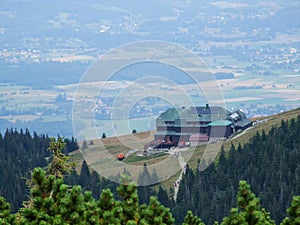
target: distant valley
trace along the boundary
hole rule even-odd
[[[122,2],[116,1],[105,2],[89,1],[82,3],[47,1],[40,5],[33,0],[0,2],[0,42],[4,44],[0,45],[0,130],[10,127],[29,127],[38,131],[48,130],[50,134],[60,133],[66,136],[72,136],[72,102],[77,84],[86,70],[103,54],[123,44],[151,39],[175,43],[181,45],[194,52],[217,78],[219,87],[223,94],[228,109],[243,109],[249,117],[269,115],[298,107],[300,103],[299,95],[300,85],[299,60],[300,48],[299,1],[270,1],[264,2],[256,1],[244,2],[222,1],[151,1],[151,11],[143,4],[133,1]],[[134,80],[141,75],[168,74],[187,89],[194,99],[198,98],[199,104],[206,104],[204,97],[193,93],[193,88],[188,86],[189,82],[182,79],[180,73],[165,67],[152,69],[146,65],[130,70],[124,70],[117,80],[121,82]],[[111,96],[101,96],[104,104],[96,118],[104,124],[108,122],[110,102],[115,98]],[[135,130],[142,131],[151,127],[148,110],[142,110],[141,114],[135,114],[134,117],[146,121],[147,125],[139,125],[139,122],[133,122]],[[158,103],[151,115],[151,120],[170,105]],[[149,102],[136,103],[146,106]],[[110,135],[103,125],[102,130]],[[112,91],[117,94],[118,89]],[[212,104],[221,104],[217,101]],[[200,85],[211,85],[204,83]]]

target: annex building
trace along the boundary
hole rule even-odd
[[[187,142],[194,143],[205,142],[212,140],[228,138],[237,131],[246,129],[252,125],[252,121],[246,118],[245,114],[240,110],[232,112],[218,106],[209,106],[207,103],[206,106],[200,106],[185,108],[186,107],[178,108],[171,108],[162,113],[156,120],[156,132],[154,136],[154,141],[158,142],[171,143],[176,146],[182,142]]]

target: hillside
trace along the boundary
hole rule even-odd
[[[237,184],[239,180],[246,180],[251,186],[253,191],[260,199],[261,204],[270,214],[277,224],[281,221],[285,214],[285,207],[292,201],[292,195],[300,195],[300,166],[299,162],[300,154],[300,114],[298,109],[293,111],[285,113],[267,118],[268,120],[249,130],[235,139],[224,143],[218,159],[211,163],[203,172],[194,168],[187,168],[179,187],[176,204],[172,211],[179,224],[181,216],[187,209],[190,209],[206,223],[211,225],[215,220],[220,221],[236,203],[239,200],[235,198],[233,193],[237,192]],[[198,168],[201,168],[202,162],[198,162]]]
[[[297,177],[299,164],[294,160],[300,157],[299,150],[299,143],[295,141],[300,139],[297,135],[298,126],[290,127],[291,122],[299,124],[300,109],[293,110],[274,115],[261,118],[252,118],[258,124],[222,143],[221,147],[215,143],[210,145],[210,147],[204,146],[197,147],[192,153],[186,152],[181,152],[184,158],[189,157],[188,166],[186,171],[182,176],[182,180],[179,188],[174,186],[175,181],[179,181],[180,172],[169,179],[162,182],[161,184],[164,189],[169,190],[169,200],[163,203],[172,208],[172,212],[178,224],[182,221],[182,213],[190,209],[208,224],[212,224],[213,221],[219,220],[228,214],[228,210],[234,206],[236,200],[234,194],[237,190],[238,180],[245,179],[250,183],[253,188],[255,193],[261,198],[263,206],[267,208],[271,215],[277,222],[281,221],[285,213],[285,208],[291,201],[291,195],[300,195],[300,183]],[[122,152],[124,153],[130,149],[125,148],[120,144],[120,140],[130,139],[131,135],[122,136],[122,139],[114,138],[108,138],[102,141],[115,157]],[[214,147],[220,147],[221,150],[212,164],[210,164],[206,170],[199,172],[199,161],[205,151],[213,151]],[[136,157],[128,163],[139,165],[143,163],[154,164],[160,161],[164,161],[168,156],[158,156],[153,159],[145,157]],[[148,139],[141,138],[139,142],[134,142],[137,148],[153,137],[148,133],[134,134]],[[176,204],[172,203],[173,193],[177,188],[178,194]],[[196,203],[195,200],[201,197],[201,203]],[[296,147],[292,148],[292,144],[287,144],[293,141]],[[95,140],[93,148],[97,148],[97,143]],[[212,200],[210,196],[214,196]],[[277,147],[276,153],[274,152]]]
[[[185,162],[188,162],[191,169],[196,169],[198,165],[198,160],[202,158],[204,151],[207,158],[211,157],[214,159],[217,154],[216,151],[219,152],[222,146],[227,153],[233,144],[237,148],[239,144],[243,145],[246,143],[259,132],[263,130],[267,133],[273,126],[278,126],[281,124],[281,120],[289,120],[297,117],[300,113],[300,108],[274,115],[258,118],[252,118],[253,121],[257,121],[257,124],[243,132],[237,134],[233,137],[221,143],[214,143],[207,145],[203,145],[189,151],[180,152]],[[115,159],[121,153],[126,155],[130,150],[134,149],[142,152],[145,144],[154,139],[152,130],[147,132],[143,132],[116,137],[112,137],[103,139],[92,140],[93,144],[88,146],[88,148],[84,150],[84,159],[92,164],[96,160],[94,156],[100,156],[98,152],[102,151],[103,149],[107,150]],[[148,165],[154,165],[171,157],[170,155],[157,153],[159,154],[149,156],[131,155],[127,158],[125,157],[124,163],[131,165],[142,165],[145,163]],[[175,176],[163,182],[163,184],[167,189],[171,188],[179,175],[179,172]],[[78,170],[80,167],[82,158],[80,151],[76,151],[71,155],[78,164]],[[78,144],[82,147],[82,142]]]
[[[254,193],[262,199],[262,205],[271,211],[272,218],[279,222],[291,200],[291,195],[300,195],[300,189],[299,177],[296,177],[299,164],[296,160],[300,158],[299,151],[299,121],[300,109],[298,109],[263,118],[257,118],[262,122],[243,133],[239,134],[231,140],[224,142],[220,160],[215,160],[205,171],[198,172],[198,159],[202,156],[204,149],[200,147],[196,149],[188,162],[186,173],[182,175],[182,179],[178,192],[176,205],[173,199],[174,187],[174,181],[178,179],[180,171],[169,179],[162,182],[160,186],[150,186],[138,188],[141,203],[149,203],[149,196],[157,195],[160,202],[171,209],[176,221],[182,221],[182,214],[188,209],[192,209],[194,213],[202,218],[208,224],[214,220],[218,220],[228,214],[230,207],[234,206],[237,190],[238,180],[245,179],[250,183]],[[44,166],[49,156],[49,151],[45,151],[50,139],[44,135],[38,136],[35,132],[32,137],[28,130],[24,133],[12,130],[8,130],[6,134],[0,135],[1,170],[0,177],[0,194],[12,203],[14,212],[28,196],[28,190],[24,177],[28,177],[34,166]],[[116,184],[105,179],[99,178],[96,172],[89,170],[88,165],[83,159],[79,150],[70,153],[71,158],[77,165],[77,174],[74,172],[66,178],[66,182],[71,185],[80,184],[84,190],[92,190],[95,199],[104,188],[109,188],[116,194]],[[132,135],[110,138],[106,138],[102,140],[114,157],[131,149],[121,144],[120,140],[129,140],[131,146],[137,149],[146,142],[152,139],[151,132],[133,134],[137,140],[131,141]],[[132,161],[124,163],[139,165],[146,163],[155,165],[159,160],[163,160],[170,155],[159,156],[155,157],[127,157]],[[92,144],[88,142],[87,151],[98,148],[100,140],[94,140]],[[74,149],[74,140],[67,142],[68,152]],[[146,171],[144,166],[144,171],[138,175],[145,178],[152,174]],[[17,162],[22,162],[22,169],[19,168]],[[202,196],[200,201],[196,204],[194,200],[199,198]],[[181,153],[185,158],[188,153]],[[215,216],[211,217],[210,210]]]
[[[267,133],[274,126],[280,126],[282,120],[289,120],[293,118],[296,119],[300,113],[300,108],[292,110],[289,111],[274,115],[257,118],[253,118],[250,120],[257,121],[258,121],[257,125],[254,126],[241,133],[238,134],[232,138],[222,143],[223,148],[224,146],[225,153],[229,151],[232,145],[236,146],[237,148],[239,144],[243,145],[248,142],[251,138],[255,136],[257,132],[262,132],[263,130]],[[195,169],[197,166],[198,160],[202,155],[204,150],[204,146],[197,148],[197,150],[193,155],[193,156],[189,162],[191,168]]]

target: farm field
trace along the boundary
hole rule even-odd
[[[272,41],[250,42],[225,42],[221,43],[210,41],[205,44],[206,48],[214,48],[221,51],[214,54],[204,55],[200,52],[200,61],[183,53],[182,58],[166,56],[169,50],[163,49],[155,55],[157,60],[176,67],[152,64],[133,64],[115,73],[107,80],[98,73],[89,80],[82,79],[82,83],[57,84],[44,88],[32,85],[20,85],[12,83],[0,83],[0,118],[3,122],[0,127],[2,131],[8,127],[25,127],[31,122],[32,129],[50,129],[49,135],[57,135],[56,127],[58,123],[63,122],[61,129],[65,137],[74,135],[72,127],[74,123],[74,117],[78,111],[83,115],[78,122],[83,133],[90,134],[95,125],[98,138],[104,133],[108,136],[117,136],[131,133],[133,129],[140,132],[154,129],[156,117],[169,107],[178,107],[196,105],[221,105],[229,109],[242,109],[248,117],[264,116],[295,108],[300,105],[300,78],[299,71],[283,67],[276,68],[276,63],[292,60],[298,53],[291,54],[286,47],[281,62],[278,56],[272,66],[265,61],[273,58],[273,51],[281,51],[283,36],[279,36]],[[103,59],[110,64],[126,63],[128,58],[133,57],[136,61],[150,57],[153,53],[149,50],[142,53],[140,48],[133,48],[128,52],[122,52]],[[252,59],[241,58],[237,55],[224,54],[224,49],[239,51],[246,46]],[[232,73],[235,77],[228,79],[215,79],[214,73]],[[155,96],[160,99],[145,99],[145,96]],[[190,80],[189,74],[197,78],[196,80]],[[79,107],[74,109],[77,100]],[[296,37],[291,44],[298,41]],[[199,48],[204,46],[199,42]],[[182,73],[183,69],[188,73]]]
[[[213,99],[208,102],[212,105],[217,105],[224,104],[228,108],[242,108],[246,113],[251,116],[250,105],[254,105],[261,108],[271,105],[300,105],[300,76],[296,75],[283,75],[272,81],[267,78],[263,77],[250,80],[244,80],[244,74],[233,79],[223,80],[218,80],[218,88],[215,83],[205,82],[200,83],[197,85],[178,85],[191,100],[182,97],[182,92],[178,92],[175,88],[171,89],[162,88],[154,89],[156,95],[171,99],[177,103],[172,107],[178,107],[190,105],[189,101],[195,102],[192,104],[201,105],[206,104],[207,100],[204,94],[199,90],[195,93],[195,89],[204,87],[208,90],[212,90],[209,96],[213,96],[215,87],[220,89],[225,99]],[[17,121],[31,121],[40,120],[40,122],[63,121],[71,119],[72,111],[72,96],[74,96],[74,88],[69,88],[70,86],[61,87],[57,90],[37,90],[22,86],[2,86],[0,88],[0,101],[2,102],[0,112],[0,119],[13,123]],[[100,134],[104,132],[107,136],[111,136],[115,134],[122,135],[129,133],[134,129],[138,131],[145,131],[154,128],[155,118],[160,113],[156,112],[156,114],[142,116],[128,120],[117,116],[113,118],[113,126],[111,119],[96,119],[96,123]],[[119,97],[118,103],[123,102],[119,106],[114,105],[115,115],[120,114],[124,111],[124,105],[133,106],[128,92]],[[102,91],[102,97],[119,96],[121,84],[115,88],[111,88],[107,91]],[[140,88],[144,90],[143,96],[149,89],[149,96],[152,96],[151,88],[140,85]],[[82,96],[83,101],[91,98],[88,92]],[[11,114],[7,115],[4,113],[17,108],[19,110]],[[60,102],[58,100],[59,94],[67,96]],[[161,103],[149,105],[153,108],[161,107]],[[137,92],[135,99],[139,99]],[[158,87],[163,84],[156,83]],[[134,95],[134,92],[129,94]],[[132,110],[128,107],[127,110]],[[262,87],[256,89],[258,86]]]

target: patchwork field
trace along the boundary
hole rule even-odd
[[[44,88],[6,83],[0,83],[0,118],[3,122],[2,131],[9,127],[22,127],[31,125],[32,130],[41,130],[50,129],[50,135],[57,135],[56,127],[58,123],[62,123],[60,131],[69,136],[74,135],[72,125],[74,119],[75,111],[82,114],[80,120],[74,122],[79,124],[82,133],[91,134],[96,125],[97,137],[101,137],[104,132],[108,136],[118,136],[131,133],[134,128],[139,132],[154,129],[155,119],[166,107],[177,107],[208,104],[215,105],[221,105],[229,109],[242,109],[248,117],[268,115],[300,106],[300,76],[298,70],[276,65],[280,63],[289,63],[295,61],[298,53],[290,53],[290,48],[281,46],[285,36],[279,35],[274,40],[257,42],[215,42],[211,41],[199,43],[199,49],[210,48],[220,50],[217,54],[204,54],[200,51],[201,57],[194,57],[180,50],[162,48],[155,51],[144,46],[145,51],[141,51],[140,46],[125,51],[121,50],[102,59],[106,66],[103,70],[96,68],[92,79],[82,79],[82,83],[71,83]],[[101,76],[109,70],[112,65],[122,65],[130,60],[147,62],[154,58],[166,66],[159,66],[151,64],[142,65],[133,63],[118,71],[114,71],[108,79]],[[234,79],[210,79],[208,73],[234,73]],[[58,61],[74,59],[72,54],[67,54],[56,57]],[[223,49],[231,50],[238,49],[236,55],[227,54]],[[161,98],[160,100],[150,101],[145,101],[145,96]],[[292,36],[291,43],[299,41],[298,37]],[[245,52],[251,56],[247,61],[244,56]],[[192,81],[189,76],[197,77]],[[282,57],[277,57],[278,50]],[[74,109],[77,101],[79,107]],[[128,115],[135,110],[134,115]],[[224,5],[220,1],[220,7]],[[173,53],[177,57],[171,57]],[[269,112],[266,108],[272,108]],[[241,53],[239,48],[244,49]]]

